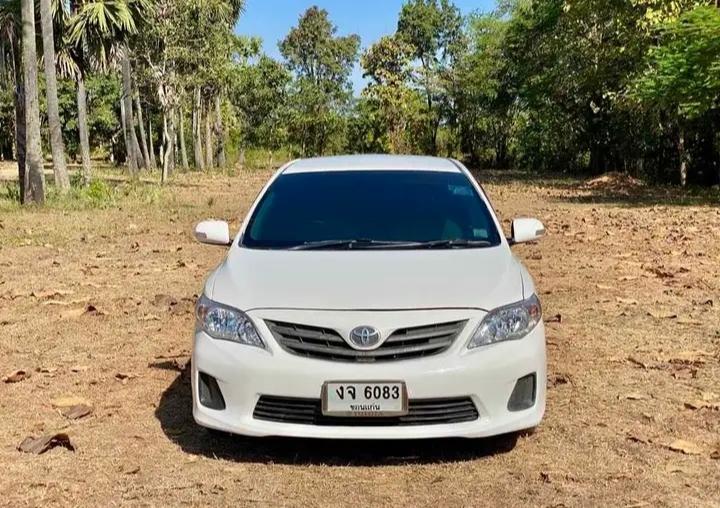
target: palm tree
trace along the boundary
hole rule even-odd
[[[41,27],[42,31],[44,68],[45,73],[47,112],[55,182],[56,187],[62,191],[66,191],[70,186],[68,173],[65,158],[65,152],[59,116],[59,107],[58,103],[55,50],[55,42],[53,24],[53,18],[50,0],[40,0]]]
[[[87,120],[87,98],[85,88],[85,76],[89,70],[107,71],[113,62],[117,62],[121,50],[126,44],[129,37],[137,32],[137,22],[143,18],[145,11],[151,8],[151,0],[76,0],[73,5],[73,14],[68,24],[67,39],[74,64],[74,73],[77,83],[78,122],[83,162],[83,180],[87,183],[90,177],[90,159]],[[134,148],[127,151],[128,160],[132,165],[136,160]],[[131,105],[133,99],[129,97]]]
[[[37,61],[34,0],[21,0],[23,74],[25,89],[26,142],[26,164],[27,168],[24,177],[24,202],[43,203],[45,198],[44,191],[45,184],[40,129],[40,122],[38,90]]]

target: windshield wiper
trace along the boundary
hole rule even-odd
[[[486,240],[451,239],[447,240],[438,240],[422,242],[408,241],[386,241],[367,239],[341,239],[333,240],[311,241],[291,247],[287,250],[317,250],[338,248],[355,249],[421,249],[444,248],[463,248],[486,247],[492,246],[492,243]]]
[[[349,249],[362,249],[385,248],[403,248],[420,247],[425,244],[418,242],[392,241],[386,241],[367,239],[339,239],[337,240],[328,240],[304,242],[305,243],[291,247],[287,250],[314,250],[329,249],[343,247]]]
[[[484,247],[488,247],[492,246],[492,243],[486,240],[471,240],[458,238],[456,239],[438,240],[418,243],[418,247],[423,248],[463,248]]]

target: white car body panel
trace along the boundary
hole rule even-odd
[[[207,296],[215,301],[246,310],[257,308],[279,308],[356,310],[367,309],[385,310],[408,309],[461,308],[493,309],[498,301],[515,302],[522,299],[522,283],[519,265],[502,246],[486,249],[375,251],[360,250],[351,252],[267,250],[233,248],[219,269],[212,288]]]
[[[456,161],[426,157],[392,156],[344,156],[295,161],[279,169],[260,193],[248,213],[223,262],[206,280],[204,293],[211,300],[247,312],[268,350],[212,338],[198,328],[195,333],[192,361],[193,413],[196,422],[206,427],[252,436],[285,436],[327,438],[362,438],[385,439],[446,437],[482,437],[530,428],[538,425],[545,411],[546,356],[544,328],[541,321],[525,338],[471,349],[466,346],[485,315],[492,309],[528,298],[535,290],[531,276],[512,253],[505,237],[497,247],[475,249],[318,251],[249,249],[239,245],[247,224],[264,193],[279,175],[303,172],[409,170],[463,172],[485,202],[502,237],[502,228],[485,194],[466,169]],[[480,415],[476,421],[448,424],[402,426],[320,426],[268,421],[254,418],[252,412],[261,395],[318,399],[324,382],[336,380],[352,381],[395,380],[405,382],[410,400],[470,396]],[[399,328],[467,320],[463,330],[446,351],[430,356],[406,360],[360,363],[302,357],[279,346],[265,320],[279,321],[335,329],[345,340],[354,327],[372,324],[384,339]],[[520,411],[508,411],[508,400],[517,380],[533,372],[537,379],[534,406]],[[201,405],[198,396],[199,371],[215,377],[228,407],[218,411]]]

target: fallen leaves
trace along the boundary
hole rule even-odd
[[[711,402],[700,400],[694,400],[696,401],[684,402],[684,407],[687,409],[696,410],[707,409],[716,410],[720,410],[720,402]]]
[[[93,408],[91,406],[84,404],[78,404],[71,406],[62,408],[60,412],[63,416],[71,420],[79,419],[89,415],[93,412]]]
[[[677,439],[671,442],[670,442],[665,445],[668,449],[688,455],[701,455],[703,450],[696,444],[690,441],[682,439]]]
[[[639,303],[636,299],[620,297],[616,297],[616,301],[619,303],[627,305],[636,305]]]
[[[650,396],[646,394],[635,392],[634,393],[630,393],[617,397],[620,399],[630,400],[633,401],[646,400],[650,399]]]
[[[566,374],[559,373],[548,376],[548,383],[551,387],[555,387],[560,385],[571,384],[571,378]]]
[[[3,383],[17,383],[27,379],[31,376],[30,372],[23,370],[17,370],[3,378]]]
[[[651,309],[647,311],[647,314],[652,317],[656,319],[677,319],[678,317],[679,316],[675,313],[669,312],[662,313],[664,312],[658,312]]]
[[[74,452],[76,450],[75,446],[71,441],[67,433],[57,433],[55,434],[49,434],[39,437],[28,436],[17,447],[18,451],[34,454],[42,454],[53,448],[62,447]]]
[[[120,373],[116,373],[114,377],[117,381],[121,382],[124,386],[128,381],[137,377],[135,374]]]
[[[684,407],[687,409],[696,410],[707,409],[716,410],[720,410],[720,401],[713,401],[719,397],[715,393],[709,392],[702,392],[700,395],[700,399],[689,401],[684,402]]]
[[[62,289],[51,289],[47,290],[33,291],[30,295],[38,299],[48,299],[66,296],[74,294],[74,291],[70,290]]]
[[[94,304],[88,304],[83,307],[69,310],[60,314],[60,319],[75,319],[80,317],[84,315],[96,316],[100,316],[106,313],[98,309]]]
[[[562,315],[560,314],[554,314],[556,315],[550,317],[545,320],[545,323],[562,323]]]
[[[52,406],[58,409],[62,409],[80,405],[84,405],[91,406],[91,402],[85,398],[77,396],[63,396],[53,399],[51,402]]]

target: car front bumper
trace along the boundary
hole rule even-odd
[[[269,345],[270,351],[211,338],[200,330],[195,333],[192,363],[193,416],[197,423],[205,427],[250,436],[281,436],[318,438],[385,439],[460,437],[484,437],[517,431],[538,426],[545,410],[546,384],[546,357],[544,328],[542,322],[525,338],[470,350],[466,348],[467,339],[474,326],[449,350],[434,356],[409,360],[361,364],[312,359],[290,354],[269,341],[263,327],[259,330]],[[409,400],[463,397],[471,397],[479,416],[476,420],[460,423],[386,426],[320,425],[275,422],[253,418],[253,411],[261,395],[310,399],[320,399],[322,383],[333,380],[354,381],[394,380],[406,382]],[[514,412],[507,409],[509,399],[518,379],[533,373],[536,377],[535,404],[530,408]],[[226,405],[222,410],[211,409],[199,403],[198,390],[199,371],[216,379]]]

